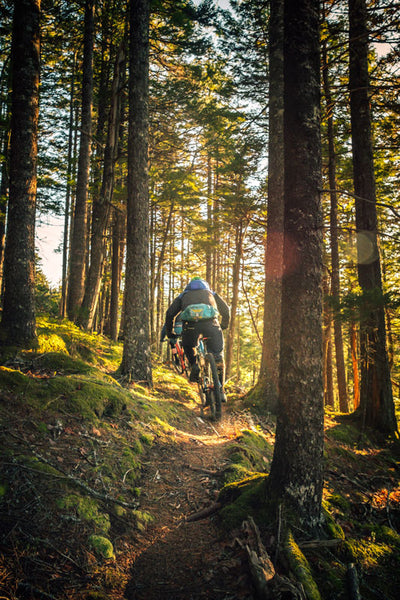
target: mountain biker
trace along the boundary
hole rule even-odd
[[[199,367],[196,362],[194,350],[201,334],[207,339],[207,349],[214,355],[222,390],[222,400],[227,401],[223,389],[225,373],[225,368],[223,355],[224,341],[222,330],[228,328],[230,316],[229,308],[225,301],[215,292],[211,291],[208,283],[199,277],[194,277],[188,284],[183,292],[177,296],[167,310],[165,319],[166,333],[169,339],[173,338],[173,332],[174,320],[178,314],[183,323],[182,336],[182,346],[191,366],[190,381],[198,381]],[[222,318],[219,324],[218,313]]]

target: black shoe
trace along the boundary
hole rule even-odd
[[[195,363],[191,368],[189,379],[190,382],[198,382],[199,380],[200,369],[197,363]]]

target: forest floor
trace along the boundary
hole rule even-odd
[[[400,584],[400,454],[398,441],[378,443],[367,437],[347,415],[325,414],[324,491],[325,536],[305,542],[303,532],[296,527],[297,557],[305,555],[300,571],[286,562],[278,517],[271,523],[258,511],[265,501],[253,492],[269,473],[274,441],[274,420],[231,390],[220,423],[199,415],[196,387],[161,364],[155,366],[153,391],[134,385],[128,390],[109,375],[120,356],[109,342],[45,321],[42,335],[62,350],[6,357],[0,363],[0,600],[256,600],[257,596],[247,553],[248,532],[241,525],[253,517],[260,527],[263,543],[285,585],[271,588],[269,599],[332,600],[398,600]],[[305,564],[320,592],[299,583]],[[221,501],[221,491],[230,482],[240,494]],[[59,339],[69,345],[67,354]],[[356,572],[359,580],[347,577]]]
[[[125,593],[128,600],[235,600],[252,600],[255,596],[245,555],[232,532],[223,534],[214,516],[201,516],[209,507],[214,508],[219,488],[218,477],[229,464],[229,443],[245,427],[253,426],[251,416],[225,410],[222,423],[213,424],[195,415],[185,428],[174,431],[169,442],[159,445],[152,451],[143,471],[142,484],[141,507],[155,515],[157,520],[140,537],[140,545],[134,558],[132,574]]]

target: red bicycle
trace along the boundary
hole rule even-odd
[[[180,374],[189,377],[190,369],[189,363],[179,339],[180,338],[175,338],[174,344],[171,343],[172,361],[175,370]]]

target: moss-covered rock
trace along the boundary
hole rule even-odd
[[[95,552],[98,556],[107,559],[114,559],[115,555],[113,546],[110,540],[103,536],[93,534],[89,538],[89,545]]]

